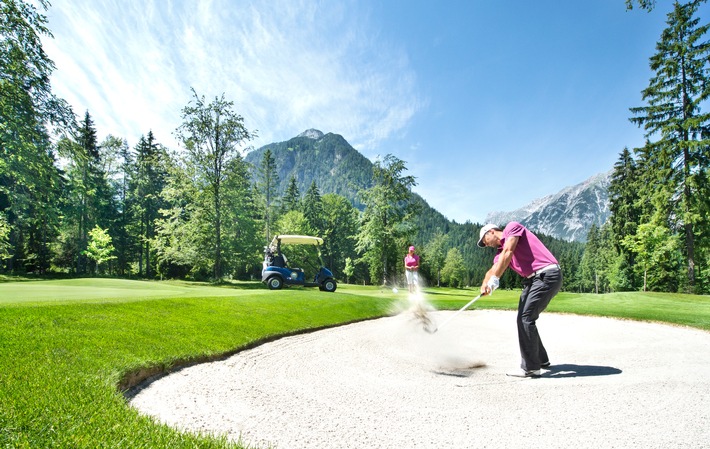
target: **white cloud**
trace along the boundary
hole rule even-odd
[[[68,100],[81,116],[87,108],[94,118],[100,136],[110,133],[126,138],[134,146],[139,136],[152,129],[159,141],[174,146],[172,133],[180,121],[180,111],[191,98],[190,86],[209,99],[222,94],[235,103],[235,110],[244,116],[247,128],[260,131],[256,146],[292,137],[309,127],[339,133],[364,152],[374,153],[379,143],[402,130],[422,106],[417,91],[417,80],[403,50],[378,39],[378,31],[368,19],[366,7],[356,2],[262,1],[247,3],[222,0],[173,2],[149,1],[95,2],[91,0],[56,0],[48,14],[55,41],[44,43],[49,55],[57,64],[53,85],[56,94]]]

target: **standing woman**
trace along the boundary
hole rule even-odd
[[[419,281],[418,273],[420,258],[415,252],[415,247],[410,245],[408,253],[404,258],[405,272],[409,290],[409,293],[416,293]]]

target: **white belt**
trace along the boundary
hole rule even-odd
[[[558,269],[560,268],[558,264],[550,264],[532,273],[531,275],[527,276],[528,279],[532,278],[542,273],[543,272],[554,269]]]

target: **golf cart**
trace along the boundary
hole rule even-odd
[[[272,290],[278,290],[285,286],[299,285],[306,287],[318,287],[322,291],[335,292],[337,284],[331,271],[325,267],[321,256],[320,247],[323,243],[323,239],[318,237],[295,235],[276,235],[269,246],[265,247],[265,255],[262,272],[262,281]],[[307,282],[305,272],[300,268],[292,268],[288,266],[288,260],[281,250],[281,244],[292,245],[307,245],[315,248],[320,266],[310,265],[318,271],[312,282]],[[308,255],[309,251],[298,250],[294,247],[295,252]]]

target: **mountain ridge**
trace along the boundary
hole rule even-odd
[[[486,218],[487,223],[501,224],[513,221],[517,221],[530,228],[545,234],[568,241],[584,242],[592,224],[599,226],[603,225],[611,214],[609,207],[608,189],[612,174],[611,170],[607,172],[597,174],[575,185],[566,187],[554,194],[533,200],[528,204],[515,210],[506,212],[498,211],[489,213]]]
[[[292,175],[302,195],[309,187],[314,180],[321,193],[336,193],[346,198],[361,211],[364,207],[357,196],[359,191],[371,187],[373,183],[372,172],[373,163],[353,147],[340,135],[311,128],[284,142],[275,142],[251,151],[244,158],[253,168],[260,164],[267,149],[272,151],[279,179],[278,194],[282,196]],[[608,172],[597,174],[578,184],[564,188],[558,192],[535,200],[517,210],[505,212],[498,211],[489,213],[485,221],[503,225],[510,221],[518,221],[536,231],[562,240],[584,242],[592,224],[602,225],[610,214],[608,203],[608,187],[612,170]],[[435,232],[435,228],[446,229],[456,224],[432,207],[419,194],[413,193],[415,201],[420,202],[426,219],[422,220],[427,228],[426,232]]]

